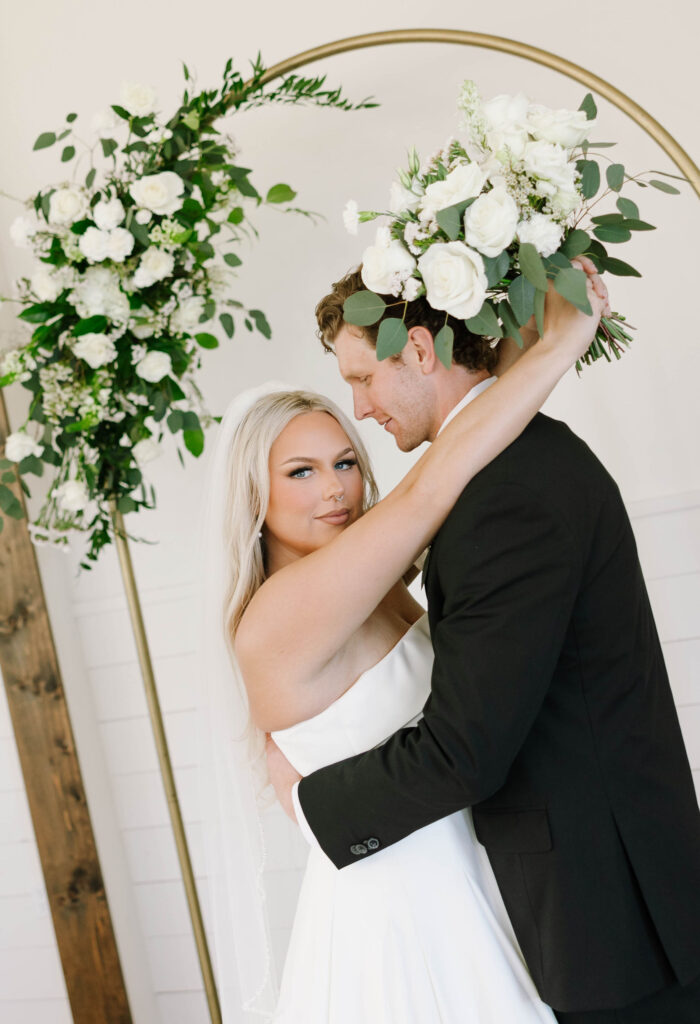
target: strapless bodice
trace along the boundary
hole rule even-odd
[[[272,737],[290,762],[303,775],[377,746],[402,727],[415,724],[429,695],[433,657],[427,614],[423,614],[408,630],[393,648],[378,663],[366,670],[346,692],[319,714],[292,727],[272,733]]]

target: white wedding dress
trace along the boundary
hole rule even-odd
[[[523,960],[485,852],[476,839],[469,809],[445,817],[365,859],[339,871],[318,847],[311,847],[285,965],[274,1024],[554,1024],[554,1013],[539,998]],[[381,661],[361,675],[354,685],[318,716],[272,735],[282,751],[302,775],[379,745],[398,729],[417,722],[429,693],[433,655],[426,615],[422,616]]]

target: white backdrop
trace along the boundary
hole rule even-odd
[[[30,152],[37,134],[58,126],[70,109],[79,112],[86,132],[93,112],[117,100],[123,78],[155,85],[165,111],[175,106],[181,91],[181,58],[205,85],[215,85],[228,55],[243,64],[260,49],[268,65],[317,44],[360,32],[406,27],[446,27],[505,35],[556,52],[609,80],[653,114],[699,161],[694,74],[699,17],[690,0],[663,5],[589,0],[585,8],[543,0],[535,7],[511,1],[477,7],[446,0],[435,14],[413,0],[358,1],[344,8],[313,0],[299,7],[271,3],[243,8],[216,0],[108,4],[101,0],[30,1],[5,6],[0,58],[4,158],[0,190],[21,197],[62,176],[57,150]],[[325,215],[318,225],[266,208],[255,214],[262,239],[245,250],[234,296],[267,312],[274,331],[271,342],[241,329],[217,351],[205,353],[201,382],[213,413],[220,413],[234,392],[272,376],[325,391],[350,410],[349,394],[314,336],[313,308],[330,284],[355,263],[374,232],[370,225],[354,240],[342,229],[341,208],[349,197],[370,208],[384,204],[388,185],[409,144],[429,153],[454,131],[456,90],[464,77],[476,79],[485,95],[522,88],[540,102],[577,107],[585,89],[561,75],[514,57],[466,47],[418,44],[359,51],[314,65],[355,99],[372,93],[382,104],[378,110],[352,113],[283,107],[246,113],[229,123],[260,191],[281,180],[298,189],[298,203]],[[638,328],[634,346],[618,365],[598,363],[579,379],[571,372],[546,406],[585,438],[614,474],[639,524],[643,561],[680,693],[687,733],[700,761],[700,688],[693,668],[699,652],[700,560],[697,536],[700,472],[696,451],[700,362],[695,311],[694,240],[700,230],[700,202],[687,186],[682,196],[668,197],[649,189],[626,192],[660,230],[641,234],[619,254],[643,270],[644,280],[612,279],[613,302]],[[76,578],[79,550],[67,556],[42,548],[41,563],[134,1015],[137,1021],[203,1021],[203,1004],[114,554],[108,551],[94,572]],[[163,456],[148,468],[159,498],[158,511],[130,518],[129,529],[159,543],[134,546],[133,553],[196,865],[200,866],[191,718],[194,639],[189,629],[198,573],[192,541],[205,458],[182,469],[170,441]],[[46,907],[23,897],[41,887],[6,883],[0,899],[14,901],[16,924],[0,936],[0,978],[11,980],[7,1019],[48,1024],[68,1019],[60,978],[46,987],[39,1008],[32,984],[32,958],[51,941],[50,930],[20,941],[27,914]],[[676,170],[651,139],[615,108],[601,100],[599,138],[620,140],[614,155],[631,169]],[[278,910],[274,938],[281,957],[303,850],[282,821],[270,825],[279,834],[270,877]],[[411,463],[373,423],[361,425],[385,491]],[[5,199],[0,204],[0,294],[27,264],[6,236],[18,207]],[[0,846],[7,863],[33,843],[22,810],[9,810],[10,846]],[[18,427],[26,407],[25,393],[17,386],[5,392],[12,423]],[[17,336],[11,307],[0,307],[0,346]],[[17,775],[0,788],[21,803]],[[12,737],[0,728],[0,749],[13,758]]]

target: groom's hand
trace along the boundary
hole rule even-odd
[[[279,801],[283,809],[293,822],[297,823],[292,798],[292,790],[295,784],[301,780],[302,776],[296,771],[276,744],[269,734],[267,734],[266,743],[266,757],[270,780]]]

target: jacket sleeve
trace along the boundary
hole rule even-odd
[[[307,822],[329,858],[340,869],[394,843],[431,822],[485,799],[501,788],[543,702],[563,644],[581,575],[576,546],[567,525],[522,483],[504,482],[480,488],[476,480],[462,495],[432,546],[430,574],[437,573],[444,606],[432,610],[434,659],[431,693],[419,724],[396,732],[382,746],[316,771],[301,781],[298,796]]]

